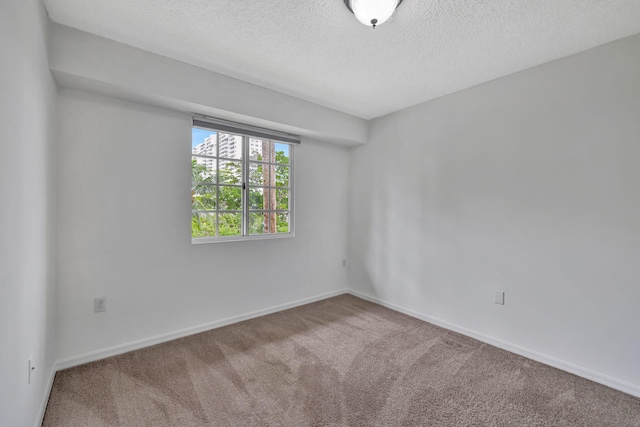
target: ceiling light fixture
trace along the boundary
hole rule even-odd
[[[344,0],[345,4],[348,8],[362,24],[373,27],[375,29],[377,25],[381,25],[391,17],[402,0]]]

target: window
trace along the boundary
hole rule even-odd
[[[191,231],[193,244],[220,241],[290,237],[294,235],[293,195],[294,144],[299,143],[299,139],[291,135],[219,120],[204,120],[194,119],[192,130],[192,186],[191,190],[192,210]]]

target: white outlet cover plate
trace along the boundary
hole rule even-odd
[[[28,361],[28,384],[31,384],[31,379],[33,370],[35,370],[35,367],[33,363],[33,355],[31,355]]]
[[[502,305],[504,305],[504,301],[505,293],[504,291],[494,290],[494,303]]]

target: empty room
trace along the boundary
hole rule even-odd
[[[0,9],[0,427],[141,426],[640,426],[640,2],[636,0],[252,0],[1,0]]]

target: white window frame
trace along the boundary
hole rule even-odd
[[[295,236],[295,154],[295,145],[301,144],[299,136],[218,119],[199,117],[193,117],[192,128],[208,129],[217,133],[218,138],[221,132],[242,136],[242,183],[238,185],[216,183],[216,210],[192,210],[192,215],[196,213],[227,212],[242,213],[241,235],[205,237],[191,237],[191,244],[200,244],[237,241],[274,239],[291,238]],[[286,189],[271,183],[267,186],[250,186],[250,164],[270,164],[276,167],[275,159],[269,162],[254,161],[250,159],[250,138],[268,140],[274,143],[287,144],[289,148],[289,165],[282,165],[289,167],[289,199],[289,210],[274,209],[254,210],[249,210],[249,194],[250,188]],[[249,222],[250,214],[257,212],[272,212],[276,214],[288,212],[289,218],[289,233],[281,233],[249,234]],[[229,211],[219,210],[219,200],[220,186],[241,187],[242,201],[242,211]],[[194,157],[207,157],[202,155],[194,155],[192,151],[191,162]],[[216,158],[219,170],[220,158],[218,152]],[[218,232],[218,220],[216,220],[216,232]],[[217,150],[221,149],[218,141]],[[195,183],[192,181],[192,190]]]

